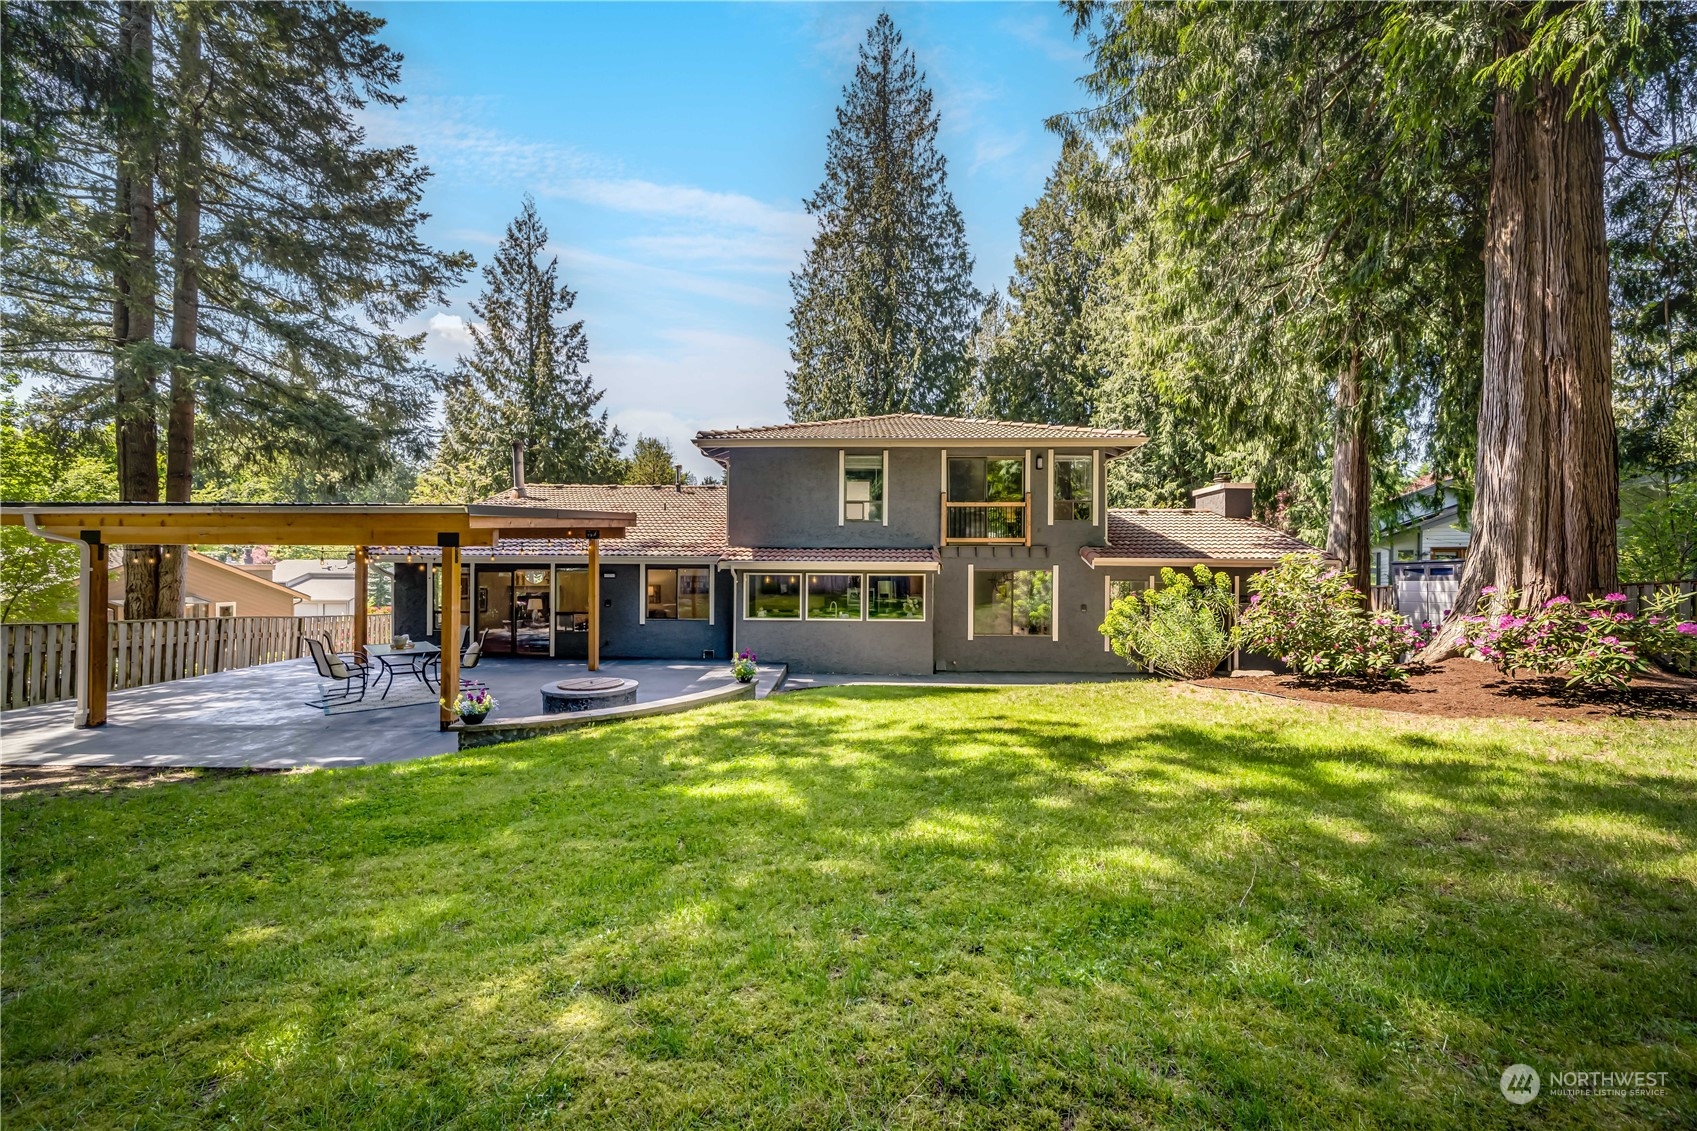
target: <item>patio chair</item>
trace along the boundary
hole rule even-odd
[[[367,688],[368,670],[366,665],[332,652],[324,640],[310,636],[304,639],[320,678],[337,681],[342,685],[326,693],[323,699],[310,702],[306,705],[322,708],[341,703],[362,701]]]
[[[486,628],[466,647],[462,647],[460,668],[462,675],[460,682],[461,688],[475,687],[480,688],[485,686],[478,681],[465,679],[463,673],[477,666],[480,661],[486,639],[490,630]],[[431,665],[437,672],[437,681],[440,685],[440,654],[432,658]],[[467,626],[462,633],[462,645],[468,639],[470,630]]]

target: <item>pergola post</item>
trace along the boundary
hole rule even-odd
[[[587,561],[588,565],[588,620],[589,636],[587,656],[587,669],[592,672],[599,669],[600,656],[601,608],[599,554],[599,531],[591,529],[588,533]]]
[[[458,534],[441,534],[438,539],[441,550],[442,588],[442,625],[440,645],[439,683],[440,691],[440,728],[446,731],[457,718],[452,706],[459,693],[460,648],[461,554]]]
[[[364,662],[366,648],[369,642],[368,597],[368,580],[369,558],[367,547],[361,545],[354,548],[354,563],[353,653]]]
[[[106,724],[108,694],[110,683],[110,652],[107,613],[110,573],[107,564],[107,551],[97,531],[82,531],[81,574],[79,589],[79,626],[77,652],[77,689],[78,703],[74,721],[75,727],[97,727]]]

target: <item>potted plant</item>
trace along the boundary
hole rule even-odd
[[[750,650],[743,650],[738,652],[732,663],[731,672],[738,682],[743,683],[751,682],[755,677],[757,672],[756,661],[756,654]]]
[[[497,705],[497,701],[489,689],[482,687],[463,688],[451,707],[464,723],[471,724],[481,723]]]

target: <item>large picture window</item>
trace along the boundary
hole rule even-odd
[[[747,618],[752,619],[799,619],[801,615],[801,575],[785,573],[755,574],[747,575]]]
[[[807,581],[807,618],[811,620],[861,620],[862,588],[862,574],[809,574]]]
[[[925,578],[923,574],[905,575],[874,575],[868,577],[868,618],[875,620],[921,620],[925,618],[924,596]]]
[[[850,522],[882,522],[884,502],[884,461],[881,455],[849,455],[843,457],[843,477],[844,520]]]
[[[973,632],[975,636],[1049,635],[1051,630],[1052,604],[1052,575],[1047,571],[1012,571],[976,570],[973,579]]]
[[[1054,521],[1092,521],[1093,510],[1094,462],[1091,457],[1056,457],[1054,465]]]
[[[649,567],[646,571],[646,618],[652,620],[680,619],[685,620],[709,620],[709,570],[705,568]]]

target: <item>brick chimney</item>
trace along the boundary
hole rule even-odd
[[[1207,511],[1231,518],[1251,518],[1254,483],[1229,483],[1224,476],[1217,476],[1211,484],[1192,493],[1194,509]]]

